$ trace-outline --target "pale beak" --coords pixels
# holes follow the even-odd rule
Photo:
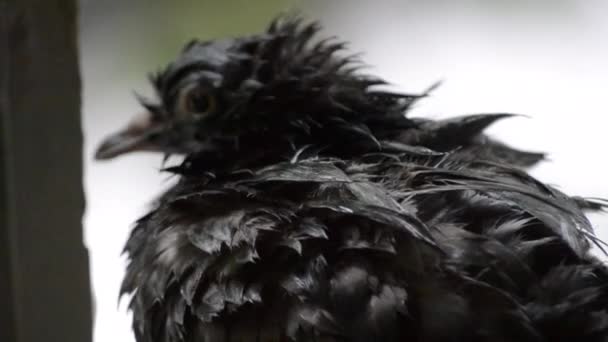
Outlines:
[[[111,159],[120,155],[137,151],[155,151],[159,149],[152,143],[150,138],[151,134],[157,132],[160,128],[160,124],[153,121],[150,113],[145,112],[136,116],[124,129],[105,138],[98,147],[95,153],[95,160],[104,160]]]

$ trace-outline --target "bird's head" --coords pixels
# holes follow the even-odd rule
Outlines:
[[[141,99],[145,112],[131,121],[126,128],[106,138],[96,152],[96,159],[108,159],[133,151],[156,151],[168,154],[193,154],[207,151],[220,155],[238,153],[254,158],[259,151],[284,156],[294,153],[305,146],[338,151],[348,145],[347,151],[375,149],[380,140],[410,124],[403,114],[405,108],[419,96],[398,94],[375,90],[374,85],[384,84],[382,80],[364,75],[359,72],[360,65],[356,58],[343,55],[344,43],[331,39],[320,40],[315,37],[319,29],[318,23],[303,24],[300,19],[282,17],[271,24],[267,31],[259,35],[206,42],[194,41],[186,45],[179,57],[162,71],[150,77],[157,94],[155,101]]]

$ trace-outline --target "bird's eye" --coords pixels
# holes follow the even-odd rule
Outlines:
[[[211,113],[215,108],[215,98],[210,94],[199,89],[194,89],[188,93],[186,97],[185,106],[186,111],[190,113],[199,115]]]

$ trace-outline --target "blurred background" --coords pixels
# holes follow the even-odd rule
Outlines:
[[[121,126],[140,109],[132,91],[152,95],[146,73],[158,70],[174,57],[184,43],[194,37],[205,39],[254,33],[263,30],[271,18],[281,12],[298,9],[308,17],[322,21],[327,35],[337,35],[349,41],[353,52],[364,52],[363,58],[374,72],[392,82],[396,89],[418,93],[439,79],[444,84],[413,110],[410,115],[437,118],[477,112],[511,112],[525,114],[529,118],[514,118],[490,128],[490,134],[517,147],[548,152],[551,159],[532,171],[535,176],[571,194],[608,197],[606,138],[608,103],[604,92],[608,90],[608,2],[601,0],[484,0],[393,0],[336,0],[290,1],[286,0],[162,1],[103,1],[81,0],[81,52],[84,87],[85,175],[87,206],[85,221],[85,239],[90,252],[93,287],[96,305],[95,341],[133,341],[125,300],[118,306],[118,294],[125,264],[121,251],[133,222],[145,212],[148,203],[173,181],[160,171],[162,156],[147,154],[127,155],[111,162],[99,163],[92,160],[93,150],[103,136]],[[601,238],[608,239],[608,218],[594,215],[592,219]]]

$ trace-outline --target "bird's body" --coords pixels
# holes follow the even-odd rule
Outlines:
[[[351,59],[335,55],[342,45],[331,41],[310,42],[318,27],[292,19],[275,22],[265,34],[226,41],[190,44],[177,61],[153,79],[162,104],[144,104],[153,114],[155,149],[188,154],[183,164],[167,169],[181,177],[176,185],[159,198],[150,213],[138,221],[125,248],[130,261],[122,292],[131,294],[135,333],[139,342],[224,341],[608,341],[608,269],[590,254],[590,242],[598,242],[582,209],[597,209],[603,204],[565,195],[531,177],[523,169],[543,159],[541,154],[518,151],[484,136],[483,129],[509,114],[480,114],[439,121],[406,118],[405,111],[420,96],[391,93],[374,89],[381,81],[358,74]],[[134,148],[103,145],[99,157],[109,157]],[[137,146],[152,146],[153,139]]]

